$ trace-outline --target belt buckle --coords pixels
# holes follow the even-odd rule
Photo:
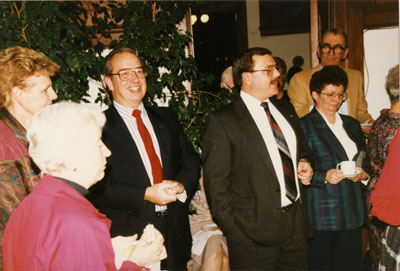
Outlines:
[[[282,207],[281,210],[282,213],[285,214],[287,213],[292,205],[287,205],[289,206]]]
[[[157,211],[156,214],[157,217],[162,218],[167,217],[168,215],[168,214],[167,210],[160,210],[162,211]]]
[[[277,210],[283,214],[284,214],[288,213],[289,209],[295,204],[292,204],[288,205],[284,207],[278,208]]]

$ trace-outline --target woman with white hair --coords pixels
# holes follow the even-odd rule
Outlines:
[[[102,128],[105,122],[105,117],[101,112],[89,106],[69,102],[65,102],[50,106],[42,110],[33,117],[27,133],[30,155],[41,170],[41,178],[30,195],[26,197],[12,215],[7,225],[4,236],[4,270],[88,270],[108,270],[116,270],[114,253],[110,237],[109,230],[111,223],[104,215],[100,214],[90,202],[85,199],[89,187],[103,177],[106,164],[106,159],[111,153],[101,140]],[[144,266],[158,261],[165,256],[165,249],[162,235],[157,231],[148,229],[134,245],[125,249],[125,260],[122,264],[121,270],[142,270]],[[129,241],[134,241],[137,237],[131,237]]]
[[[367,152],[369,157],[372,171],[371,177],[368,188],[368,194],[367,199],[369,219],[370,221],[369,230],[371,254],[373,261],[374,269],[378,268],[382,245],[382,239],[386,225],[378,219],[371,215],[371,209],[372,207],[370,197],[377,184],[380,175],[388,154],[389,145],[399,128],[399,77],[399,64],[389,69],[386,79],[385,88],[391,103],[391,108],[381,110],[380,115],[373,125],[368,138]]]

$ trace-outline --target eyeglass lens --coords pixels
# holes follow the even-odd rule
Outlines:
[[[134,72],[136,76],[141,79],[145,77],[145,74],[142,68],[133,68],[131,69],[124,69],[119,71],[118,73],[121,80],[124,81],[130,80],[133,76]]]
[[[337,45],[333,47],[329,46],[331,45],[325,44],[323,44],[320,46],[322,53],[329,54],[332,49],[335,54],[340,54],[344,49],[345,48],[339,45]]]

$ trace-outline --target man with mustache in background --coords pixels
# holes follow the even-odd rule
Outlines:
[[[278,82],[279,72],[270,51],[264,48],[250,48],[242,53],[233,65],[233,74],[235,85],[240,90],[240,96],[230,104],[212,113],[208,117],[203,138],[203,151],[204,181],[211,212],[227,237],[230,267],[234,270],[274,270],[278,269],[299,270],[307,270],[307,241],[311,236],[311,229],[303,196],[302,185],[309,185],[313,175],[313,159],[311,151],[307,146],[297,115],[285,107],[269,99],[278,93]]]

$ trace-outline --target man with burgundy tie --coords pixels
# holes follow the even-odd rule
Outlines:
[[[105,112],[107,121],[103,130],[102,140],[113,154],[108,158],[105,176],[103,180],[90,188],[90,194],[89,198],[112,222],[110,233],[112,237],[119,235],[128,236],[138,233],[139,237],[147,224],[152,224],[163,234],[168,254],[168,258],[161,263],[161,270],[185,270],[187,261],[191,256],[191,237],[188,216],[188,200],[197,187],[200,171],[200,159],[185,136],[182,128],[172,111],[167,108],[146,107],[142,101],[146,93],[146,75],[141,61],[131,48],[122,47],[113,50],[107,57],[104,70],[106,83],[113,96],[113,103]]]
[[[309,185],[313,175],[313,155],[306,142],[298,119],[293,107],[288,107],[270,98],[278,93],[278,82],[279,72],[270,51],[264,48],[250,48],[242,53],[233,63],[233,73],[235,86],[241,89],[240,96],[230,104],[210,114],[207,119],[202,148],[205,188],[211,211],[216,221],[227,237],[230,267],[234,270],[307,270],[307,241],[312,234],[303,194],[303,185]]]

